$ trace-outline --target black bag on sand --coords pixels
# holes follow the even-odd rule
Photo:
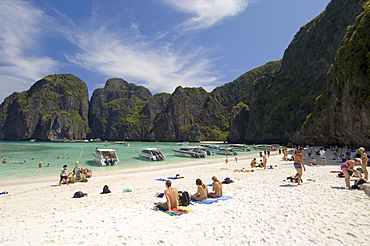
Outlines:
[[[228,177],[227,176],[224,180],[224,181],[221,182],[224,184],[229,184],[233,182],[233,180],[232,180]]]
[[[112,192],[110,191],[108,186],[106,184],[103,188],[103,192],[99,193],[101,194],[105,194],[110,193]]]
[[[186,206],[190,205],[190,197],[188,192],[186,191],[182,191],[184,192],[179,191],[179,197],[180,195],[179,202],[179,206]]]
[[[368,182],[367,181],[367,180],[363,178],[359,179],[355,182],[355,184],[350,187],[353,189],[361,189],[363,184]]]
[[[75,192],[75,193],[73,197],[74,198],[80,198],[88,195],[86,194],[88,193],[83,193],[82,191],[79,191]]]

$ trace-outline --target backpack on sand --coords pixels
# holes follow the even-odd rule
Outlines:
[[[186,206],[190,205],[190,200],[189,193],[186,191],[181,192],[180,190],[179,195],[180,197],[179,202],[179,206]]]
[[[75,192],[75,193],[73,197],[74,198],[80,198],[86,196],[87,196],[87,194],[82,192],[83,191],[79,191]]]
[[[103,190],[104,191],[99,194],[104,194],[111,193],[111,192],[108,186],[106,185],[104,185]]]

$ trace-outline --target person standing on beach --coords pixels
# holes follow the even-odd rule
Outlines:
[[[298,185],[301,185],[301,180],[303,172],[304,170],[305,172],[306,171],[303,159],[303,156],[304,148],[301,147],[298,151],[294,157],[294,166],[297,171],[297,173],[294,178],[296,180],[297,180]],[[303,171],[302,172],[302,167],[303,169]]]
[[[68,186],[68,180],[69,182],[67,171],[67,165],[64,165],[62,169],[61,170],[60,177],[59,186],[61,185],[62,181],[66,181],[65,182]]]
[[[326,157],[326,152],[324,148],[323,147],[320,151],[320,155],[321,161],[323,166],[326,165],[327,162]]]
[[[167,180],[165,184],[167,189],[164,192],[164,194],[166,198],[166,202],[164,203],[155,203],[153,204],[157,205],[166,210],[169,212],[173,209],[178,207],[178,202],[179,198],[178,191],[176,188],[172,187],[171,188],[172,184],[170,180]]]
[[[368,179],[368,173],[367,168],[368,158],[366,152],[365,154],[365,149],[364,147],[360,147],[359,150],[361,154],[361,157],[360,158],[362,161],[361,167],[365,177],[364,177],[367,181]]]

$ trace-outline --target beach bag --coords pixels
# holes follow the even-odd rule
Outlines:
[[[179,200],[179,206],[186,206],[190,205],[190,197],[188,192],[186,191],[182,191],[184,192],[179,192],[180,199]]]
[[[104,194],[111,193],[111,191],[110,191],[108,186],[106,185],[104,185],[103,190],[104,191],[100,194]]]
[[[358,180],[357,180],[354,185],[353,184],[351,188],[354,189],[361,189],[364,183],[367,183],[366,179],[362,178]]]
[[[75,193],[73,197],[74,198],[80,198],[86,196],[87,196],[87,194],[82,192],[83,191],[79,191],[75,192]]]
[[[233,182],[229,177],[227,177],[224,179],[225,180],[221,182],[224,184],[229,184]]]

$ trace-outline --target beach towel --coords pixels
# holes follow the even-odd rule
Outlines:
[[[158,181],[167,181],[169,179],[157,178],[159,179],[155,179]]]
[[[239,173],[253,173],[257,171],[255,170],[243,170],[235,169],[234,172]]]
[[[182,177],[167,177],[167,179],[173,179],[171,180],[179,179],[183,179],[185,177],[180,176]]]
[[[191,199],[192,202],[202,204],[211,204],[219,201],[226,200],[234,198],[230,196],[220,196],[222,197],[214,198],[207,198],[206,200],[198,201]]]
[[[168,210],[167,210],[163,208],[158,205],[155,205],[154,208],[156,210],[161,211],[172,216],[179,216],[183,214],[189,213],[189,211],[188,210],[180,209],[181,208],[172,209],[170,213]]]

